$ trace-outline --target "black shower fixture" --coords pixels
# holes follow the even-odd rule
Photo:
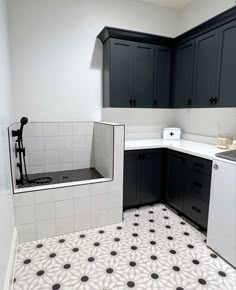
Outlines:
[[[29,179],[28,176],[25,158],[25,148],[23,144],[23,130],[24,126],[28,123],[28,118],[26,117],[22,117],[20,121],[20,129],[14,130],[12,130],[12,135],[13,137],[17,137],[15,146],[15,150],[16,156],[17,158],[19,153],[19,162],[17,162],[17,166],[19,169],[20,174],[20,178],[16,180],[16,185],[23,185],[25,181],[27,183],[44,184],[48,183],[53,180],[52,179],[51,177],[45,177],[33,179]],[[23,172],[23,165],[24,167],[25,175]]]
[[[22,117],[20,121],[21,124],[20,129],[16,130],[12,130],[12,136],[14,137],[18,137],[18,140],[22,140],[23,133],[23,129],[24,127],[28,122],[28,118],[26,117]]]

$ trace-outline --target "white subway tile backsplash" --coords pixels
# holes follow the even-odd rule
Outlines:
[[[108,213],[105,209],[104,211],[97,211],[92,213],[92,227],[98,227],[103,226],[108,224]]]
[[[54,164],[52,165],[45,165],[44,168],[44,172],[52,172],[59,171],[59,164]]]
[[[52,190],[45,190],[41,191],[36,191],[33,193],[31,194],[34,194],[34,200],[36,204],[44,203],[48,203],[53,202],[54,198],[53,200],[53,194]]]
[[[92,206],[92,197],[90,196],[86,197],[83,197],[74,199],[74,208],[75,214],[81,213],[84,212],[91,212]]]
[[[57,201],[73,199],[73,187],[65,187],[63,188],[53,189],[52,191],[54,200]]]
[[[40,151],[36,152],[30,152],[28,153],[29,157],[29,162],[30,166],[41,166],[45,165],[45,152],[43,151]]]
[[[41,123],[28,123],[26,127],[25,125],[24,132],[24,137],[36,137],[43,136],[43,124]]]
[[[65,123],[58,123],[59,131],[59,135],[64,136],[71,136],[73,133],[73,123],[67,122],[63,122]]]
[[[92,226],[92,215],[91,213],[87,214],[84,213],[80,214],[76,214],[75,217],[75,231],[79,231],[91,228]],[[94,219],[96,218],[95,216]]]
[[[61,201],[55,202],[55,210],[56,218],[59,218],[73,215],[74,213],[74,201],[72,200],[63,200],[65,201]]]
[[[56,235],[60,235],[73,232],[75,231],[74,218],[74,216],[70,216],[68,217],[60,218],[55,220],[55,225]]]
[[[123,192],[111,192],[113,193],[109,193],[108,202],[108,206],[110,209],[117,208],[122,208],[123,206]]]
[[[58,123],[44,123],[43,126],[43,136],[57,136],[58,134]]]
[[[113,209],[109,209],[108,214],[108,223],[111,224],[121,223],[123,218],[123,212],[121,207]]]
[[[20,207],[29,205],[33,205],[34,201],[34,194],[31,192],[27,192],[29,193],[15,194],[14,193],[13,199],[14,203],[14,207]]]
[[[36,223],[37,240],[38,239],[40,239],[48,237],[55,236],[56,234],[55,224],[55,220],[45,220],[47,221],[43,221]]]
[[[73,188],[74,196],[75,200],[77,198],[89,196],[92,196],[93,190],[93,186],[91,185],[84,185],[82,186],[74,186]]]
[[[30,205],[29,206],[17,207],[15,209],[15,219],[16,225],[28,224],[31,223],[35,222],[35,215],[34,206]]]
[[[72,150],[73,148],[73,136],[65,136],[61,137],[62,139],[63,146],[63,150]]]
[[[59,154],[59,161],[61,164],[65,163],[63,164],[68,163],[72,163],[73,161],[73,151],[71,150],[62,150],[64,151],[60,151]]]
[[[29,174],[42,173],[45,171],[45,166],[31,166],[27,165],[27,171]]]
[[[108,194],[105,194],[101,195],[96,195],[92,197],[92,211],[96,211],[107,210],[108,208]]]
[[[71,163],[62,163],[64,164],[59,164],[58,167],[59,167],[59,171],[68,170],[72,170],[73,168],[73,164]]]
[[[56,137],[44,137],[44,150],[48,151],[59,150],[63,150],[65,145],[64,144],[63,137],[59,136],[54,136]]]
[[[26,149],[27,152],[42,151],[44,150],[44,144],[43,137],[27,137],[25,138],[24,139],[24,145]]]
[[[73,150],[73,163],[81,162],[83,159],[82,154],[82,150]]]
[[[36,231],[36,227],[35,223],[31,223],[33,224],[29,224],[21,225],[17,226],[17,230],[18,240],[21,242],[19,243],[25,242],[32,241],[37,239]]]
[[[92,194],[95,195],[100,195],[107,194],[108,192],[108,182],[103,182],[99,183],[91,185],[92,189]]]
[[[35,207],[35,214],[36,220],[37,222],[45,220],[50,220],[55,219],[55,210],[54,203],[43,203],[41,204],[36,204]]]
[[[86,148],[87,142],[86,144],[87,139],[86,141],[86,136],[73,136],[72,141],[72,148],[75,149],[79,149]]]
[[[45,165],[52,165],[59,164],[59,152],[57,151],[45,151]]]

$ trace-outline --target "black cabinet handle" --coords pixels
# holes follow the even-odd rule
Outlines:
[[[204,186],[200,183],[196,182],[192,183],[194,184],[194,186],[201,188]]]
[[[218,100],[219,99],[215,98],[213,100],[214,104],[217,104]]]
[[[201,213],[201,210],[194,206],[193,205],[192,209],[197,212],[200,213]]]
[[[157,102],[156,98],[153,102],[154,106],[158,105],[157,104]]]
[[[132,99],[130,99],[129,104],[130,102],[130,107],[132,107]]]
[[[192,104],[192,100],[190,99],[189,98],[187,102],[188,106],[191,106]]]
[[[137,100],[133,99],[133,104],[135,108],[136,106],[136,101]]]
[[[196,168],[197,167],[204,168],[204,164],[200,163],[195,163]]]
[[[215,99],[211,98],[209,100],[210,104],[213,104],[214,100]]]

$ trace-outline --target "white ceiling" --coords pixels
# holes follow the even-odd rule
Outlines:
[[[160,6],[172,8],[179,9],[183,8],[193,1],[194,0],[140,0],[138,1],[152,3],[156,4]]]

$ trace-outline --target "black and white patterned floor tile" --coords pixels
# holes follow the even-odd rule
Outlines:
[[[210,250],[205,243],[205,236],[162,204],[132,210],[124,212],[124,220],[122,224],[108,226],[46,239],[39,241],[25,243],[20,245],[17,259],[14,290],[104,290],[123,290],[128,289],[151,290],[232,290],[236,290],[236,271]]]

